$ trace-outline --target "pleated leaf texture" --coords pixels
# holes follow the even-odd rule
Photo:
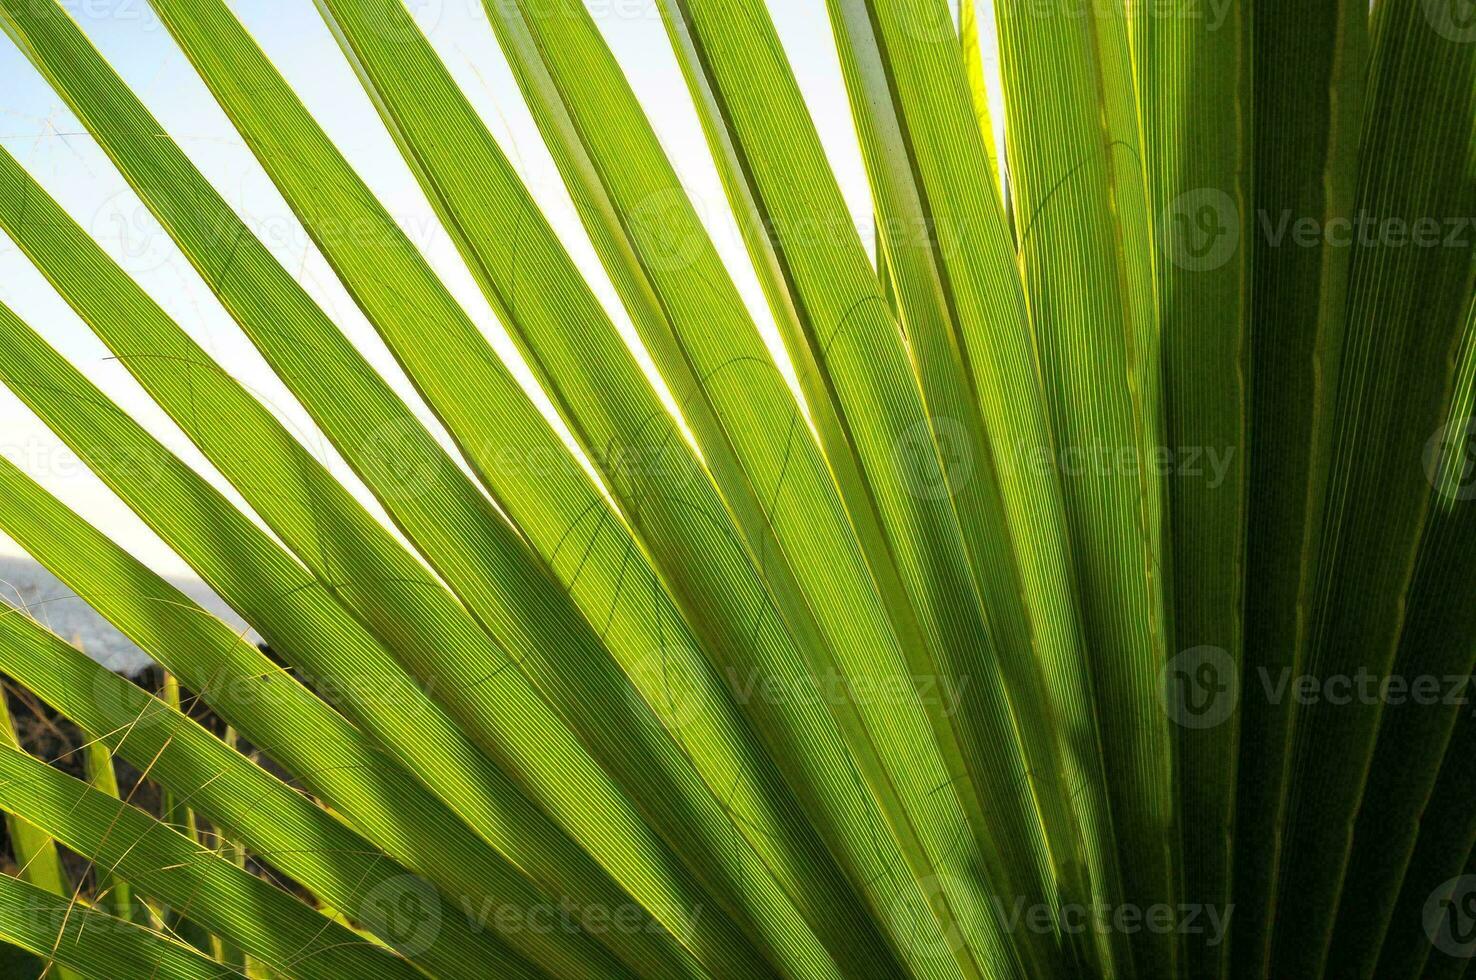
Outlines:
[[[43,187],[14,143],[0,144],[0,230],[195,450],[185,460],[10,306],[0,304],[0,382],[247,625],[228,625],[47,489],[41,474],[0,458],[0,530],[162,668],[159,691],[106,669],[26,606],[0,606],[0,797],[9,849],[0,878],[0,975],[103,980],[441,978],[1463,978],[1476,950],[1476,434],[1476,21],[1466,0],[802,0],[830,28],[835,60],[792,61],[764,0],[649,0],[671,52],[673,97],[688,100],[708,144],[702,160],[674,158],[606,38],[611,5],[567,0],[472,0],[474,24],[500,49],[580,227],[558,224],[403,0],[280,0],[319,16],[470,277],[453,291],[225,0],[147,0],[162,27],[403,376],[392,384],[94,46],[109,25],[57,0],[0,0],[0,27],[141,203],[316,430],[311,437],[213,355]],[[874,227],[859,227],[799,80],[823,70],[847,96]],[[80,739],[61,756],[27,738],[19,704]],[[711,166],[727,199],[717,222],[678,174]],[[511,368],[484,327],[488,310],[517,351]]]

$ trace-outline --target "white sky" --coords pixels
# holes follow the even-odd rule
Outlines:
[[[229,371],[270,406],[374,510],[371,500],[75,119],[20,53],[0,34],[0,140],[70,213]],[[430,422],[396,365],[144,0],[64,0],[63,4],[209,179],[397,390]],[[513,351],[309,0],[235,0],[233,7],[324,128],[519,374],[527,380]],[[607,283],[501,55],[479,0],[406,0],[418,21],[523,177],[616,321],[630,335],[625,316]],[[776,339],[653,0],[585,0],[636,90],[759,324]],[[237,501],[241,502],[0,231],[0,297],[140,422]],[[154,569],[169,576],[189,570],[7,390],[0,386],[0,452]],[[823,0],[767,0],[858,227],[869,230],[872,211]],[[0,554],[21,551],[1,533]]]

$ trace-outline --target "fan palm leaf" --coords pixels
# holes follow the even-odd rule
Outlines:
[[[1469,791],[1476,730],[1461,692],[1476,665],[1471,454],[1476,432],[1476,248],[1461,232],[1476,212],[1476,32],[1443,1],[1158,3],[1048,0],[825,0],[876,232],[859,230],[770,7],[756,0],[655,0],[750,268],[736,266],[587,2],[490,0],[472,6],[500,47],[599,266],[588,269],[402,0],[314,0],[313,6],[532,381],[499,356],[492,340],[225,0],[149,0],[166,31],[410,385],[402,396],[171,137],[60,0],[0,0],[4,32],[79,121],[353,477],[348,479],[133,278],[8,150],[0,149],[0,228],[198,453],[199,469],[144,426],[9,304],[0,302],[0,381],[250,627],[228,627],[14,463],[0,459],[0,530],[165,669],[163,698],[111,672],[18,608],[0,610],[0,674],[53,709],[80,741],[66,757],[44,758],[0,716],[0,796],[17,873],[0,875],[0,937],[21,974],[116,977],[1062,977],[1461,976],[1475,948],[1476,836]],[[997,45],[1003,106],[991,104],[990,50]],[[1447,697],[1400,697],[1438,678]],[[1366,677],[1373,696],[1337,697]]]

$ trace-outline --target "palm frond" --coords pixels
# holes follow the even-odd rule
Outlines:
[[[1476,491],[1476,247],[1461,234],[1476,211],[1476,30],[1442,2],[1149,4],[1112,0],[826,0],[824,7],[869,196],[859,231],[775,6],[754,0],[660,0],[654,5],[712,159],[682,160],[626,70],[600,10],[579,0],[483,0],[471,20],[500,49],[579,222],[567,229],[454,78],[451,57],[402,0],[313,0],[313,7],[471,277],[471,294],[453,290],[226,0],[149,0],[164,29],[403,375],[389,381],[195,164],[60,0],[0,0],[0,26],[145,206],[331,450],[325,453],[118,263],[10,149],[0,149],[0,230],[138,386],[116,401],[7,297],[0,305],[0,382],[246,625],[229,627],[17,464],[0,458],[0,530],[159,665],[159,696],[54,634],[24,602],[0,610],[0,677],[46,716],[46,740],[0,716],[0,799],[13,866],[0,876],[0,971],[34,977],[853,978],[1462,977],[1475,951],[1476,823],[1470,803],[1476,728],[1462,695],[1476,666]],[[711,222],[687,167],[711,162],[731,213]],[[179,431],[161,438],[128,411],[143,396]],[[752,269],[737,266],[715,230],[734,218]],[[504,364],[474,290],[522,357]]]

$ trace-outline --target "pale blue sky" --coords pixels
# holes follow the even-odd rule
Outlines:
[[[55,94],[7,39],[0,34],[0,141],[219,362],[275,410],[330,467],[369,501],[353,477]],[[401,373],[144,0],[64,0],[63,4],[203,172],[378,368],[429,421]],[[232,6],[316,117],[496,345],[516,365],[516,357],[309,0],[236,0]],[[411,10],[530,187],[618,323],[626,325],[492,35],[479,0],[407,0]],[[653,0],[585,0],[634,86],[757,320],[777,343],[750,269]],[[172,449],[230,493],[226,486],[0,231],[0,297]],[[0,386],[0,452],[155,569],[166,574],[184,573],[187,567],[82,466],[21,403]],[[871,226],[866,183],[822,0],[769,0],[772,13],[859,228]],[[20,551],[0,534],[0,554]]]

